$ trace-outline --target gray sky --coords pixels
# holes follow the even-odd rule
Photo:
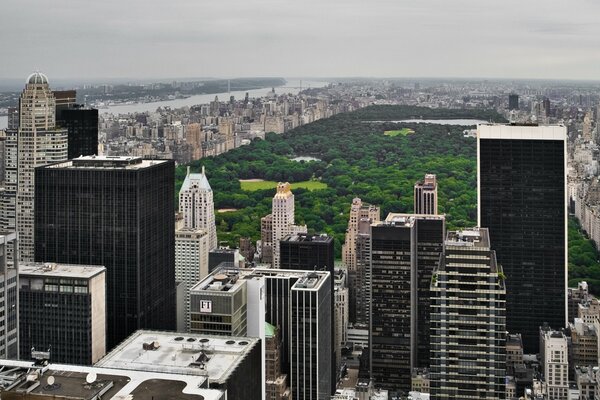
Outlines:
[[[49,77],[83,79],[117,77],[160,78],[165,77],[313,76],[318,77],[370,76],[381,77],[476,77],[600,79],[600,0],[229,0],[2,0],[0,6],[0,78],[25,78],[31,70],[43,70]]]

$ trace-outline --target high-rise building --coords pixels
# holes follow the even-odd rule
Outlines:
[[[429,365],[429,342],[430,284],[433,271],[438,262],[443,250],[445,223],[445,216],[398,214],[389,214],[385,221],[371,226],[371,241],[370,352],[371,374],[376,386],[394,390],[410,390],[412,369],[417,367]]]
[[[4,172],[4,185],[0,189],[0,229],[9,232],[16,232],[16,203],[17,181],[17,162],[18,158],[17,143],[18,126],[17,129],[9,129],[5,131],[5,135],[3,139],[4,148],[2,161]],[[12,249],[8,248],[8,256],[12,261]]]
[[[431,279],[431,395],[431,400],[456,399],[505,399],[506,354],[505,299],[504,277],[501,266],[497,264],[494,251],[490,247],[490,241],[487,228],[474,228],[470,230],[448,232],[444,254]]]
[[[306,233],[299,233],[297,234],[289,234],[282,237],[279,243],[280,251],[280,268],[291,270],[323,270],[328,271],[333,275],[334,269],[334,243],[333,238],[325,234],[319,235],[310,235]]]
[[[516,94],[509,94],[508,101],[509,101],[508,108],[510,110],[519,110],[519,96]]]
[[[540,349],[541,365],[547,393],[549,399],[558,400],[569,400],[569,389],[568,370],[569,366],[568,359],[568,342],[567,338],[563,332],[551,330],[547,325],[540,327]]]
[[[342,260],[348,269],[348,271],[351,275],[356,268],[356,238],[358,234],[359,221],[364,218],[370,219],[374,224],[380,221],[380,211],[378,207],[364,203],[363,204],[361,198],[354,198],[351,205],[348,226],[345,237],[345,242],[342,248]]]
[[[296,226],[294,223],[294,210],[295,212],[294,196],[292,193],[290,183],[279,183],[277,187],[277,191],[272,201],[272,211],[271,215],[272,221],[272,252],[273,268],[280,268],[280,249],[279,242],[285,235],[296,233],[306,233],[306,226]]]
[[[436,175],[432,174],[426,174],[423,181],[418,181],[414,186],[414,210],[415,214],[426,214],[437,215],[438,211],[438,205],[437,186]]]
[[[176,304],[179,311],[182,307],[185,317],[185,324],[184,331],[189,331],[190,327],[189,314],[190,307],[189,292],[192,287],[209,274],[208,255],[209,248],[208,239],[208,233],[200,229],[182,228],[175,231],[175,282],[180,282],[184,284],[184,304]]]
[[[5,175],[5,162],[6,156],[5,152],[6,146],[5,147],[6,141],[6,135],[4,131],[5,130],[0,130],[0,187],[4,187]]]
[[[179,211],[183,214],[184,228],[202,229],[208,232],[209,242],[209,250],[216,249],[218,245],[216,231],[213,192],[206,176],[204,166],[201,173],[190,173],[190,168],[188,167],[186,177],[182,185],[179,195]]]
[[[331,310],[331,293],[330,274],[324,275],[309,271],[307,274],[295,282],[291,291],[291,380],[292,398],[300,400],[322,400],[329,399],[335,387],[332,366],[334,362],[332,355],[331,347],[333,332]]]
[[[75,105],[63,110],[59,113],[59,109],[57,104],[57,124],[68,130],[68,160],[82,156],[94,155],[98,154],[98,110],[93,108],[82,106],[84,105]]]
[[[19,358],[19,328],[18,324],[19,314],[18,289],[18,260],[12,260],[10,256],[9,249],[14,250],[18,249],[18,242],[16,233],[2,233],[0,230],[0,302],[3,306],[4,311],[0,315],[0,359],[6,358],[15,359]]]
[[[371,281],[371,224],[375,222],[368,218],[361,218],[356,239],[356,269],[355,273],[349,272],[349,315],[350,321],[363,325],[369,325],[370,317]]]
[[[88,156],[36,169],[36,261],[105,266],[107,290],[107,350],[113,347],[138,328],[173,330],[176,326],[175,247],[174,212],[174,162],[170,160],[145,160],[135,157],[108,157]]]
[[[333,325],[335,357],[335,365],[339,371],[341,364],[341,356],[342,346],[346,344],[347,340],[347,333],[349,321],[349,299],[347,283],[347,272],[341,269],[337,269],[334,274],[334,316],[335,320]]]
[[[507,331],[522,334],[525,353],[538,353],[539,343],[539,327],[546,322],[552,327],[565,327],[567,322],[567,246],[566,133],[565,126],[530,126],[484,124],[478,126],[478,225],[489,229],[490,239],[506,275]]]
[[[273,260],[273,249],[272,214],[268,214],[267,216],[261,218],[261,261],[264,263],[272,264]]]
[[[57,128],[55,118],[55,98],[49,87],[48,79],[44,74],[34,73],[28,77],[26,85],[20,97],[19,104],[19,126],[17,134],[17,149],[16,200],[15,204],[16,226],[19,237],[19,256],[21,261],[34,261],[34,208],[35,178],[34,171],[36,167],[47,164],[64,161],[67,159],[67,151],[68,135],[65,129]]]
[[[281,373],[281,348],[282,344],[278,328],[266,322],[266,352],[265,359],[266,393],[265,400],[291,400],[291,392],[287,383],[287,375]]]
[[[49,351],[51,361],[59,363],[71,363],[81,365],[92,365],[106,354],[106,297],[105,267],[58,264],[52,263],[21,263],[19,267],[20,351],[22,359],[32,359],[32,349],[39,351]]]

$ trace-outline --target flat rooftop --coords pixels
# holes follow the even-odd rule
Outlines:
[[[481,228],[476,227],[457,231],[448,231],[446,239],[446,246],[472,247],[483,248],[490,248],[490,244],[488,230],[487,228]]]
[[[49,263],[37,262],[21,262],[19,265],[19,275],[50,277],[77,278],[89,279],[106,271],[106,267],[101,266],[79,265],[67,264]]]
[[[32,362],[8,360],[0,360],[0,382],[3,388],[2,397],[8,399],[19,399],[27,392],[40,396],[72,398],[87,400],[104,399],[125,399],[129,398],[149,400],[155,398],[193,400],[221,400],[225,397],[221,390],[199,388],[206,383],[206,378],[198,376],[167,374],[119,369],[112,369],[61,364],[50,364],[46,366],[36,365]]]
[[[166,160],[154,159],[150,160],[139,157],[127,156],[98,156],[93,155],[89,156],[83,156],[67,161],[46,166],[45,168],[60,169],[119,169],[134,170],[146,168],[155,165],[168,162],[171,160]]]
[[[499,124],[487,123],[478,125],[477,130],[478,139],[496,139],[519,140],[566,140],[567,130],[564,125],[529,125],[507,124]]]
[[[332,242],[333,238],[325,234],[315,235],[311,235],[303,233],[296,233],[294,234],[289,234],[285,236],[281,239],[281,242],[309,242],[328,243]]]
[[[260,339],[254,338],[207,335],[139,330],[131,335],[97,363],[96,367],[133,370],[149,372],[192,375],[207,377],[211,382],[225,383],[230,375],[253,347],[258,345]]]
[[[310,273],[305,271],[304,275],[296,281],[292,287],[292,289],[299,290],[319,290],[324,283],[327,277],[327,274],[315,272],[311,271]]]
[[[412,226],[416,220],[434,220],[441,221],[445,220],[445,215],[416,214],[390,213],[389,213],[384,222],[384,223],[388,225],[401,226]]]
[[[208,292],[236,292],[245,282],[240,279],[241,275],[239,269],[233,268],[220,268],[215,270],[191,288],[189,293]]]

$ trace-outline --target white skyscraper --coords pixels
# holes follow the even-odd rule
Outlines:
[[[279,183],[277,187],[277,191],[272,201],[272,222],[273,268],[280,268],[280,252],[279,241],[285,236],[292,233],[307,233],[307,226],[298,226],[294,225],[294,215],[295,209],[294,200],[294,196],[291,191],[290,184],[286,183]]]
[[[217,248],[217,236],[216,232],[213,193],[209,183],[206,177],[204,167],[202,169],[202,173],[191,173],[188,166],[187,174],[180,191],[179,198],[179,210],[183,215],[184,228],[195,229],[202,229],[208,232],[209,251]]]
[[[540,353],[543,372],[546,385],[548,398],[555,400],[566,400],[569,398],[568,363],[568,342],[566,337],[562,331],[554,331],[546,327],[540,327]]]
[[[68,133],[66,129],[57,129],[55,122],[55,98],[49,87],[48,80],[44,74],[37,72],[29,76],[19,102],[19,125],[16,144],[17,148],[16,200],[15,204],[16,226],[19,236],[19,252],[21,261],[34,261],[34,193],[35,186],[34,177],[35,167],[67,160]],[[11,220],[11,210],[4,210],[5,220]],[[8,187],[14,186],[15,182],[7,182]],[[10,205],[10,201],[3,204]]]

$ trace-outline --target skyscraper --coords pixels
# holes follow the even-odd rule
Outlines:
[[[306,233],[306,226],[296,226],[294,223],[294,210],[295,212],[294,196],[291,191],[291,187],[289,183],[279,183],[277,187],[277,191],[272,201],[272,211],[271,215],[272,221],[272,252],[273,268],[280,268],[280,250],[279,241],[285,236],[292,233]]]
[[[75,104],[59,113],[57,108],[57,124],[68,130],[68,159],[76,158],[81,156],[94,155],[98,154],[98,110],[96,109]]]
[[[438,261],[443,249],[445,222],[444,216],[397,214],[389,214],[385,221],[371,226],[371,318],[370,327],[371,375],[376,385],[387,389],[408,391],[410,389],[412,368],[429,364],[429,325],[430,283],[433,270]]]
[[[184,307],[185,322],[185,331],[189,331],[190,327],[189,315],[190,305],[189,292],[192,287],[202,279],[207,276],[209,272],[208,247],[208,234],[206,231],[199,229],[182,228],[175,231],[175,280],[184,284],[185,286],[184,304],[178,305],[178,312],[180,306]]]
[[[19,104],[19,126],[17,134],[17,161],[15,214],[17,231],[19,235],[19,258],[24,261],[34,261],[34,206],[35,180],[34,169],[39,166],[66,160],[68,136],[66,130],[57,128],[55,118],[55,98],[49,87],[48,78],[43,74],[36,72],[28,77],[26,85],[20,97]],[[12,181],[9,185],[15,185]]]
[[[414,186],[414,210],[415,214],[429,214],[436,215],[438,211],[437,186],[436,175],[432,174],[426,174],[423,181],[417,182]]]
[[[519,96],[516,94],[510,94],[508,99],[509,101],[508,109],[511,110],[519,110]]]
[[[190,173],[190,168],[188,167],[186,177],[182,185],[179,195],[179,211],[183,214],[184,228],[202,229],[208,232],[209,250],[217,248],[217,239],[214,208],[213,193],[205,173],[204,166],[201,173]]]
[[[345,237],[345,242],[342,248],[342,261],[347,267],[350,274],[356,269],[356,237],[358,234],[359,221],[363,218],[369,218],[374,224],[380,221],[380,212],[379,207],[367,204],[363,204],[361,198],[354,198],[351,205],[348,226]]]
[[[52,362],[92,365],[106,354],[106,296],[105,268],[98,266],[88,266],[47,263],[20,263],[19,268],[20,347],[21,359],[30,360],[33,347],[38,351],[46,351],[50,348],[50,358]]]
[[[484,124],[478,126],[478,225],[489,229],[490,240],[506,275],[506,285],[507,331],[522,334],[525,353],[537,353],[539,346],[539,329],[545,322],[554,327],[566,327],[567,305],[567,246],[566,131],[565,126],[533,126]]]
[[[321,400],[330,399],[334,386],[335,379],[332,375],[332,366],[335,362],[333,358],[331,348],[333,332],[331,313],[331,276],[328,272],[326,275],[309,272],[293,284],[291,294],[291,380],[292,398],[300,400]]]
[[[145,160],[135,157],[106,157],[88,156],[36,169],[36,257],[37,261],[91,265],[102,265],[106,266],[107,298],[107,348],[110,349],[137,329],[173,330],[176,325],[175,294],[174,163],[170,160]]]
[[[487,399],[496,400],[505,398],[506,353],[505,304],[504,277],[501,266],[497,264],[494,251],[490,249],[490,242],[487,229],[482,228],[447,233],[444,254],[431,279],[431,396],[432,400]]]
[[[349,315],[350,321],[364,325],[368,325],[370,320],[371,278],[371,224],[374,222],[368,218],[362,218],[359,222],[358,233],[356,239],[356,270],[354,274],[349,271]]]
[[[4,311],[0,315],[0,358],[18,359],[19,355],[19,328],[18,324],[19,314],[18,289],[18,260],[11,261],[9,254],[9,249],[16,249],[18,241],[16,233],[2,233],[0,230],[0,302],[3,306]]]
[[[568,342],[567,338],[563,332],[551,330],[548,326],[540,327],[540,354],[542,371],[547,390],[548,398],[555,400],[569,400],[569,383],[568,374],[569,364],[568,360],[569,354]]]

